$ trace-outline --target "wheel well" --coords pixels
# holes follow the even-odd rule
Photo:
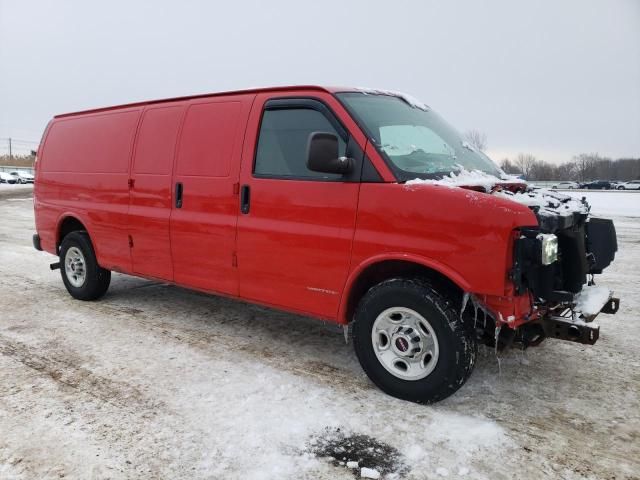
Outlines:
[[[367,292],[370,288],[383,281],[392,278],[414,278],[418,277],[427,279],[435,287],[455,301],[462,301],[463,290],[449,278],[437,271],[420,264],[399,260],[387,260],[370,265],[363,270],[353,284],[348,294],[345,319],[350,323],[360,300]]]
[[[76,231],[86,231],[85,227],[79,220],[74,217],[69,216],[64,219],[61,224],[58,232],[58,236],[56,246],[58,248],[67,234]]]

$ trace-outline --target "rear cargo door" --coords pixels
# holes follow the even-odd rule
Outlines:
[[[150,106],[144,111],[138,131],[129,184],[130,188],[130,202],[128,223],[132,268],[134,273],[166,280],[173,280],[173,267],[170,242],[170,217],[172,205],[172,173],[175,149],[180,124],[185,108],[184,104]]]
[[[171,247],[175,282],[190,287],[232,295],[238,295],[238,279],[235,258],[239,171],[243,139],[247,120],[254,95],[235,95],[191,101],[186,111],[180,136],[173,176],[173,201],[171,219]]]

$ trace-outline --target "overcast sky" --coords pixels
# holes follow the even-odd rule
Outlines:
[[[489,154],[497,161],[524,151],[550,161],[563,161],[580,152],[594,152],[613,157],[640,156],[640,0],[438,1],[249,1],[44,1],[0,0],[0,136],[38,141],[48,119],[56,113],[149,99],[278,84],[315,84],[367,86],[406,91],[426,102],[462,131],[473,128],[488,134]]]

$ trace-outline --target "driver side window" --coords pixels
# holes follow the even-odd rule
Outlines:
[[[258,176],[305,179],[340,179],[342,175],[310,171],[306,166],[307,144],[311,133],[320,131],[334,133],[339,137],[339,155],[345,156],[346,144],[324,114],[311,108],[285,108],[283,109],[267,109],[263,113],[255,159],[254,174]]]

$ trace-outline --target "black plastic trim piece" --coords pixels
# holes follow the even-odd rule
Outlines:
[[[34,248],[39,251],[42,251],[41,242],[39,235],[39,234],[35,233],[37,234],[33,234],[32,239]]]
[[[250,209],[250,189],[249,185],[242,185],[240,192],[240,205],[241,213],[245,215],[249,213]]]
[[[175,207],[178,208],[182,208],[183,202],[183,185],[181,182],[177,182],[175,186]]]
[[[363,163],[361,179],[361,183],[383,183],[383,180],[379,173],[371,161],[369,157],[365,153]]]
[[[303,108],[314,110],[323,114],[336,130],[345,142],[348,140],[349,135],[348,131],[329,107],[319,99],[308,97],[292,97],[288,98],[276,98],[265,101],[263,111],[268,110],[290,109]]]

